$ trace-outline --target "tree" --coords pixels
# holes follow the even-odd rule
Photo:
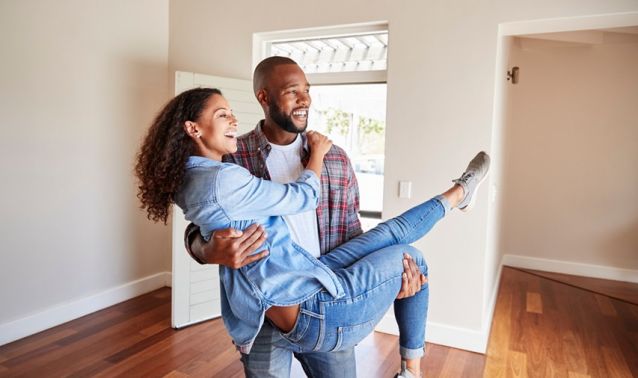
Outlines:
[[[376,119],[359,116],[359,124],[358,126],[360,131],[365,135],[375,134],[379,136],[383,135],[385,131],[385,122]]]
[[[331,107],[325,110],[320,110],[319,113],[325,118],[326,122],[326,133],[331,134],[335,133],[345,137],[348,133],[351,124],[352,118],[352,113],[349,113],[340,109],[336,109]]]

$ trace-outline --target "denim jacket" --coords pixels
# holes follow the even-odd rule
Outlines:
[[[198,225],[204,239],[209,241],[212,231],[217,229],[232,228],[243,230],[253,223],[262,223],[267,233],[267,239],[264,246],[270,251],[268,256],[239,269],[231,269],[220,265],[219,272],[221,284],[221,304],[224,323],[235,344],[242,353],[249,353],[252,344],[263,323],[266,310],[272,306],[287,306],[301,303],[323,289],[336,298],[344,296],[343,288],[333,272],[309,253],[292,241],[288,228],[282,216],[316,209],[321,192],[319,180],[314,172],[306,169],[296,182],[288,184],[277,183],[252,176],[246,169],[234,164],[220,162],[201,157],[192,156],[188,160],[183,184],[174,201],[184,212],[186,219]]]

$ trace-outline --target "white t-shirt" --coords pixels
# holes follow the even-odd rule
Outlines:
[[[272,148],[266,160],[266,164],[272,181],[282,183],[290,183],[296,181],[304,169],[301,159],[302,143],[302,138],[298,135],[294,142],[288,145],[278,145],[270,143]],[[286,215],[284,218],[290,230],[293,241],[316,257],[320,257],[320,251],[316,210],[291,215]]]

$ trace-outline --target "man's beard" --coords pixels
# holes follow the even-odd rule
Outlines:
[[[291,115],[287,115],[273,102],[269,102],[269,112],[270,116],[275,123],[281,128],[286,131],[293,133],[301,133],[305,131],[307,127],[307,119],[305,125],[301,129],[297,128],[294,123]]]

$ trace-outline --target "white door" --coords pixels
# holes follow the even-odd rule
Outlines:
[[[188,223],[184,218],[183,213],[179,207],[174,205],[172,219],[172,324],[173,328],[179,328],[217,317],[221,316],[220,297],[220,289],[217,265],[200,265],[190,258],[184,247],[184,231]],[[212,87],[220,89],[230,105],[239,122],[239,134],[250,131],[263,116],[262,110],[254,96],[251,81],[227,78],[177,71],[175,78],[175,94],[197,87]]]

